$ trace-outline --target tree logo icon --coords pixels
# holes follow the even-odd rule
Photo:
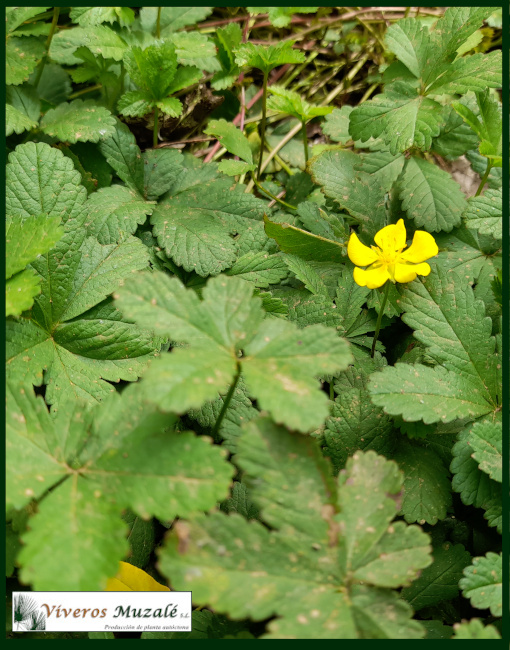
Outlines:
[[[46,629],[46,616],[44,611],[38,611],[38,606],[35,600],[27,594],[21,594],[13,598],[13,630],[15,623],[17,631],[38,631]]]

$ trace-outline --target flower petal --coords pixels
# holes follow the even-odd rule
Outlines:
[[[395,266],[395,280],[400,283],[405,283],[410,282],[415,279],[419,275],[426,276],[430,274],[431,269],[428,263],[414,264],[403,264],[397,263]]]
[[[385,265],[382,265],[365,270],[356,267],[353,274],[355,282],[360,286],[365,286],[372,290],[383,285],[390,277]]]
[[[378,259],[376,253],[370,248],[361,243],[356,233],[352,233],[348,243],[348,250],[347,250],[349,259],[355,264],[359,266],[367,266],[373,263]]]
[[[438,254],[438,247],[432,235],[427,232],[418,230],[414,234],[413,241],[410,247],[400,255],[400,258],[413,263],[419,263],[431,258]]]
[[[402,250],[406,244],[406,231],[403,220],[401,218],[397,223],[389,225],[383,228],[375,235],[374,239],[377,245],[385,252]]]

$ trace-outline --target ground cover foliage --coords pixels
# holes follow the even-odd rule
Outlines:
[[[143,633],[142,638],[499,639],[502,613],[501,245],[502,221],[501,11],[494,7],[405,9],[337,8],[22,7],[6,9],[6,103],[7,573],[9,590],[104,590],[112,579],[129,582],[129,566],[144,570],[140,583],[193,591],[193,633]],[[362,245],[372,246],[381,229],[403,220],[409,245],[416,232],[429,233],[438,245],[427,275],[373,289],[357,284],[347,245],[354,232]],[[460,163],[476,184],[471,191],[455,171]]]

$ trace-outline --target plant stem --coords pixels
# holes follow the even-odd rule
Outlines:
[[[268,73],[264,73],[263,83],[262,108],[261,135],[260,133],[261,140],[260,151],[260,155],[257,172],[257,180],[260,180],[261,172],[262,161],[265,145],[266,112],[267,90]]]
[[[153,147],[156,148],[158,144],[158,137],[159,115],[159,110],[157,106],[155,106],[154,111],[154,117],[153,138]]]
[[[161,13],[162,7],[158,7],[157,15],[156,28],[156,38],[159,39],[160,39],[161,34],[160,31],[160,25]]]
[[[228,392],[224,400],[223,406],[220,412],[213,428],[212,433],[213,439],[216,439],[218,432],[227,410],[230,402],[235,390],[240,377],[241,371],[241,367],[238,361],[236,374]]]
[[[101,83],[99,83],[94,85],[80,90],[75,92],[68,96],[68,99],[71,100],[93,91],[99,90],[103,87]]]
[[[475,195],[475,197],[480,195],[487,180],[492,168],[492,165],[490,160],[488,160],[487,165],[487,167],[484,175],[481,180],[480,184]]]
[[[272,199],[282,205],[288,208],[296,211],[298,207],[290,205],[271,193],[271,192],[263,187],[253,175],[252,180],[259,190],[263,192],[267,195]]]
[[[35,88],[37,88],[40,82],[44,68],[48,58],[50,45],[51,45],[52,39],[57,27],[58,20],[60,11],[60,7],[54,7],[53,12],[53,16],[49,34],[45,46],[45,53],[42,58],[39,67],[36,79],[34,85]]]
[[[391,282],[387,281],[385,286],[385,290],[381,307],[380,308],[376,324],[376,328],[373,340],[371,351],[371,358],[374,358],[376,345],[378,338],[379,333],[382,319],[386,305],[389,293],[390,287],[390,283]]]
[[[302,133],[304,149],[305,165],[305,169],[308,162],[309,158],[308,145],[307,136],[306,125],[305,121],[302,121]]]

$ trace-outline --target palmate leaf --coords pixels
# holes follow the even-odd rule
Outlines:
[[[478,231],[483,235],[490,235],[496,239],[502,239],[502,190],[495,190],[487,189],[483,196],[474,197],[469,199],[467,208],[463,214],[467,227]]]
[[[443,116],[444,121],[440,129],[440,133],[438,137],[434,139],[432,146],[432,150],[448,160],[455,159],[478,146],[478,137],[472,129],[452,107],[448,106],[443,108]]]
[[[472,450],[472,457],[478,464],[480,469],[490,476],[490,478],[498,482],[502,483],[502,432],[501,423],[497,422],[491,422],[486,420],[482,422],[476,422],[470,430],[467,439],[467,443]]]
[[[338,486],[313,439],[289,433],[266,418],[258,418],[247,425],[238,445],[236,461],[243,469],[251,496],[261,509],[261,519],[271,525],[271,532],[256,521],[248,522],[238,515],[215,514],[208,517],[198,516],[179,524],[161,553],[160,567],[176,589],[192,589],[196,602],[206,604],[234,619],[248,617],[258,621],[276,614],[277,619],[269,623],[266,638],[418,638],[424,634],[418,624],[409,620],[410,611],[389,589],[413,580],[419,568],[430,564],[428,538],[418,529],[401,523],[389,526],[396,512],[395,503],[372,489],[378,483],[390,495],[399,490],[401,480],[396,466],[373,453],[358,453],[349,461],[345,475]],[[361,497],[365,518],[357,523]],[[344,584],[345,571],[351,571],[349,584]]]
[[[197,31],[181,31],[172,33],[168,38],[174,45],[176,49],[177,61],[184,66],[191,66],[207,72],[217,72],[220,68],[220,64],[216,57],[216,50],[213,42],[209,40],[207,36]]]
[[[237,49],[235,53],[235,60],[237,65],[253,67],[259,69],[266,75],[275,67],[286,64],[301,63],[305,61],[304,53],[298,50],[293,50],[294,41],[281,41],[275,45],[265,47],[261,45],[256,45],[252,43],[242,43]]]
[[[349,133],[349,117],[354,107],[346,105],[341,108],[336,108],[328,115],[326,115],[322,128],[323,132],[332,140],[340,143],[345,144],[352,139]]]
[[[12,155],[7,170],[7,176],[12,178],[11,194],[8,198],[8,212],[15,218],[25,218],[29,223],[45,210],[51,215],[65,220],[64,235],[52,250],[31,263],[41,280],[42,292],[33,308],[30,318],[8,323],[7,348],[8,375],[21,382],[41,385],[43,378],[47,384],[46,400],[57,410],[60,402],[78,397],[93,400],[100,400],[114,388],[105,381],[134,380],[139,376],[148,361],[158,350],[160,342],[124,319],[111,304],[105,303],[97,307],[114,290],[125,275],[148,265],[148,250],[141,242],[124,231],[119,232],[119,241],[101,245],[95,236],[89,236],[88,230],[94,233],[94,218],[99,218],[98,234],[102,232],[104,222],[101,212],[87,209],[86,190],[79,184],[80,174],[70,168],[72,161],[46,144],[22,144]],[[22,188],[33,186],[29,201],[23,201]],[[26,170],[20,164],[25,159],[34,160],[34,166]]]
[[[385,39],[387,46],[412,73],[416,78],[421,78],[423,73],[428,71],[428,66],[430,63],[430,57],[434,48],[433,38],[431,32],[424,26],[423,22],[415,18],[405,18],[390,26],[386,32]]]
[[[49,110],[41,120],[41,130],[48,135],[56,137],[62,141],[71,143],[82,142],[95,142],[106,139],[114,133],[115,119],[108,110],[98,105],[92,100],[83,101],[78,99],[68,104],[60,104],[57,108]]]
[[[458,184],[448,173],[435,165],[425,160],[413,157],[408,161],[399,184],[402,207],[406,212],[408,217],[413,219],[416,227],[424,227],[428,232],[450,231],[461,223],[461,216],[467,205],[465,197]]]
[[[203,291],[204,301],[200,302],[193,290],[186,290],[176,278],[168,279],[164,274],[156,273],[136,276],[117,293],[117,301],[125,313],[137,323],[171,339],[190,343],[190,348],[179,348],[152,365],[141,387],[149,399],[154,399],[166,410],[183,413],[190,407],[198,407],[225,391],[233,379],[236,367],[240,367],[251,392],[258,400],[260,407],[270,411],[274,419],[302,432],[320,425],[327,414],[327,397],[318,388],[316,376],[332,373],[347,366],[351,358],[346,342],[333,331],[320,326],[299,330],[292,324],[278,319],[262,321],[264,317],[260,299],[252,296],[253,288],[241,279],[222,276],[210,280]],[[242,348],[244,356],[239,358],[238,353]]]
[[[481,609],[489,608],[492,615],[497,617],[502,615],[502,583],[503,579],[502,554],[498,554],[490,552],[484,557],[475,557],[472,564],[464,569],[464,577],[460,580],[459,585],[462,590],[464,597],[469,598],[472,606]]]
[[[386,86],[384,93],[354,109],[350,114],[350,122],[349,131],[353,139],[365,142],[370,138],[383,137],[392,154],[406,151],[412,147],[416,147],[422,150],[430,149],[433,138],[440,134],[441,106],[433,99],[419,95],[415,86],[402,82],[396,82],[390,86]]]
[[[30,522],[30,530],[24,537],[22,564],[23,580],[42,590],[101,590],[117,571],[120,561],[127,552],[126,526],[120,516],[126,506],[145,519],[156,516],[169,521],[177,515],[212,508],[218,500],[225,498],[234,468],[224,458],[225,452],[205,438],[189,433],[169,432],[174,420],[142,400],[138,391],[129,388],[121,395],[115,394],[103,405],[91,408],[79,401],[64,407],[54,419],[50,417],[41,399],[27,393],[12,391],[8,453],[12,470],[7,489],[10,501],[17,504],[41,497],[37,514]],[[66,571],[58,570],[63,561],[67,567]],[[59,554],[51,553],[58,546]]]

